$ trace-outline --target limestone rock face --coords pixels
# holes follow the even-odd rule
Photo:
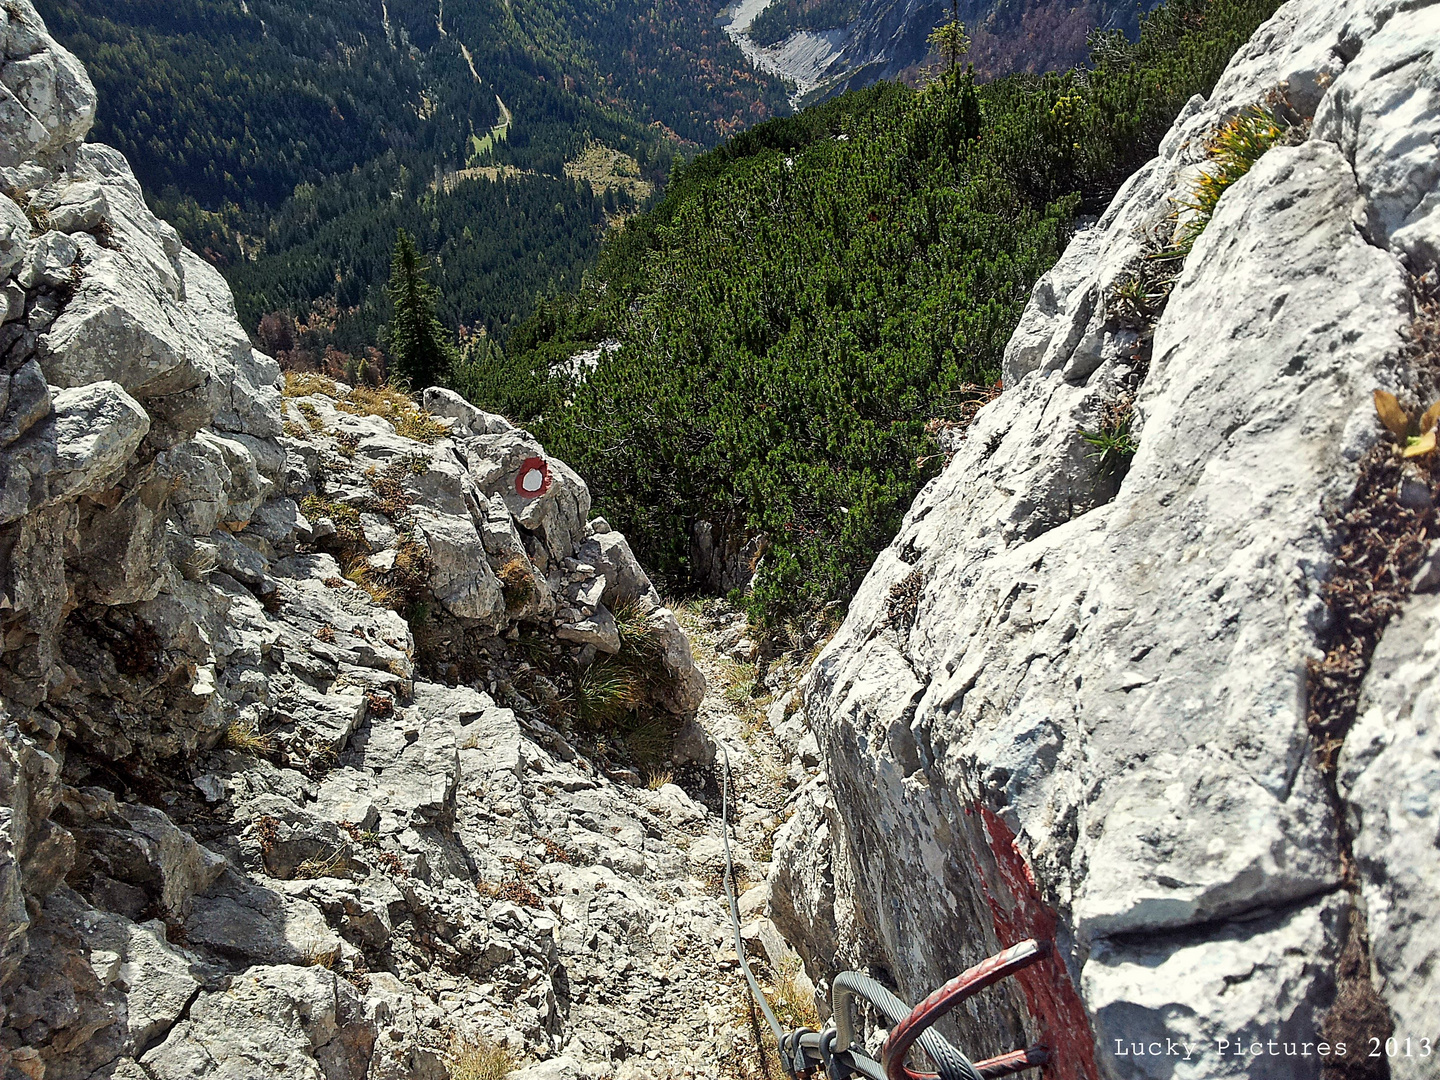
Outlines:
[[[403,395],[317,380],[287,386],[276,362],[251,348],[224,280],[151,213],[123,156],[84,141],[97,104],[83,67],[51,38],[28,0],[0,10],[0,1076],[73,1080],[312,1077],[316,1080],[444,1080],[454,1047],[483,1037],[539,1059],[569,1047],[593,1078],[648,1047],[645,1026],[612,1006],[630,992],[653,999],[674,956],[720,934],[719,916],[694,897],[685,834],[631,772],[608,777],[575,753],[556,726],[597,651],[585,628],[600,627],[606,653],[622,652],[617,611],[648,659],[646,707],[662,722],[690,723],[705,689],[685,636],[619,533],[590,518],[585,482],[526,433],[438,388],[424,394],[425,410]],[[666,1003],[672,1026],[716,994]],[[674,1030],[677,1061],[695,1032]],[[645,925],[633,946],[610,934]]]
[[[1377,649],[1362,694],[1357,720],[1342,752],[1340,782],[1355,832],[1354,851],[1361,873],[1378,986],[1389,1004],[1399,1032],[1431,1022],[1440,1006],[1435,970],[1440,958],[1440,936],[1430,915],[1440,903],[1440,851],[1436,844],[1436,823],[1440,818],[1440,713],[1437,709],[1436,651],[1440,646],[1440,598],[1432,593],[1417,597],[1399,619],[1391,623]],[[1427,1062],[1395,1058],[1391,1074],[1400,1080],[1415,1080],[1426,1075]]]
[[[1307,731],[1307,664],[1320,657],[1329,617],[1320,590],[1334,566],[1336,541],[1326,519],[1355,489],[1361,456],[1381,439],[1370,391],[1429,392],[1410,364],[1411,276],[1433,267],[1440,179],[1434,143],[1440,7],[1294,0],[1242,47],[1208,100],[1192,99],[1159,149],[1038,285],[1005,357],[1004,394],[980,412],[947,469],[919,495],[893,545],[879,557],[806,685],[805,712],[823,758],[824,778],[776,843],[802,859],[778,859],[771,910],[792,940],[808,939],[813,973],[878,963],[915,999],[983,956],[1030,935],[1056,940],[1058,960],[986,998],[956,1023],[972,1057],[1001,1052],[1028,1039],[1057,1047],[1064,1077],[1318,1077],[1317,1056],[1255,1061],[1215,1054],[1216,1039],[1317,1038],[1347,926],[1336,816]],[[1418,1030],[1436,1007],[1433,865],[1436,769],[1432,712],[1433,604],[1427,595],[1384,633],[1342,765],[1380,989],[1399,1030]],[[1135,330],[1116,314],[1113,292],[1152,238],[1167,239],[1217,126],[1280,89],[1312,130],[1267,152],[1226,194],[1188,257],[1156,327],[1147,370]],[[1104,467],[1076,430],[1097,431],[1103,410],[1133,386],[1139,448],[1122,479]],[[1206,1046],[1203,1064],[1122,1057],[1115,1041],[1172,1039]],[[823,830],[833,841],[825,859],[800,849]],[[891,597],[919,593],[913,619]]]

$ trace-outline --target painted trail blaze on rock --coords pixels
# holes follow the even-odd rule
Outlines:
[[[549,468],[544,459],[539,457],[528,457],[522,464],[517,476],[515,485],[517,494],[527,498],[534,498],[544,494],[550,486]]]
[[[1097,1080],[1094,1041],[1085,1009],[1059,955],[1055,955],[1013,976],[1020,987],[1030,1013],[1039,1026],[1040,1038],[1051,1050],[1051,1062],[1045,1069],[1046,1080]],[[974,856],[979,878],[992,914],[996,934],[1002,948],[1030,938],[1053,943],[1057,917],[1040,897],[1031,869],[1016,845],[1013,833],[998,815],[984,806],[978,807],[993,865],[986,868],[978,854]]]

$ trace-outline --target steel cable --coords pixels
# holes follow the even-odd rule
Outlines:
[[[762,991],[749,966],[742,938],[734,880],[732,855],[728,834],[728,800],[730,784],[730,769],[727,749],[721,744],[723,766],[722,791],[722,834],[726,871],[726,887],[730,910],[736,955],[755,1002],[759,1007],[775,1038],[780,1057],[790,1075],[794,1076],[793,1067],[785,1050],[787,1035]]]
[[[1014,963],[1019,947],[988,961],[943,987],[914,1010],[876,980],[853,971],[837,975],[832,986],[833,1023],[820,1033],[807,1028],[785,1031],[748,964],[740,923],[729,831],[729,796],[732,781],[727,749],[722,745],[722,793],[721,824],[725,866],[725,883],[736,956],[754,1001],[772,1032],[780,1060],[791,1080],[821,1064],[830,1080],[849,1080],[853,1075],[868,1080],[889,1080],[886,1069],[853,1043],[852,1000],[857,995],[875,1007],[892,1024],[890,1043],[899,1031],[906,1047],[916,1041],[937,1067],[938,1075],[903,1071],[914,1080],[990,1080],[1045,1062],[1044,1048],[1036,1047],[975,1064],[928,1025],[968,992],[956,995],[960,982],[1005,959]],[[1026,945],[1041,955],[1049,950],[1030,941]],[[1033,953],[1017,966],[1024,966],[1038,957]]]

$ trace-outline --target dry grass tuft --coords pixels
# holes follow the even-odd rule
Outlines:
[[[730,658],[722,658],[719,672],[723,687],[722,693],[725,700],[733,706],[742,708],[750,705],[753,699],[757,677],[757,670],[754,664],[735,660]]]
[[[822,1026],[813,994],[807,984],[808,980],[801,979],[802,966],[798,959],[791,959],[782,969],[770,987],[768,996],[777,1017],[786,1028],[792,1029],[806,1027],[817,1030]]]
[[[519,1065],[509,1048],[482,1037],[463,1038],[456,1036],[452,1041],[448,1057],[450,1080],[502,1080]]]
[[[338,397],[338,389],[334,380],[320,374],[289,371],[284,373],[283,397],[288,398],[301,397],[318,394],[333,398]]]
[[[408,512],[412,504],[412,498],[404,487],[404,479],[414,471],[409,458],[397,458],[381,470],[371,466],[365,473],[365,478],[373,493],[367,500],[366,509],[384,514],[393,519],[400,517]]]
[[[936,451],[922,456],[917,462],[917,466],[924,466],[937,457],[943,457],[943,464],[947,466],[954,456],[954,449],[940,451],[941,440],[952,445],[964,440],[965,435],[981,408],[1000,396],[1003,387],[1000,381],[988,385],[967,383],[949,392],[949,398],[939,415],[932,418],[925,425],[925,434],[936,441]]]
[[[522,607],[534,597],[536,592],[534,581],[528,560],[516,554],[505,562],[497,575],[502,587],[507,607],[514,609]]]
[[[415,402],[406,392],[390,385],[383,385],[378,387],[357,387],[344,396],[342,404],[337,407],[350,414],[376,416],[392,421],[403,414],[417,409]]]
[[[534,909],[542,908],[542,902],[538,894],[525,882],[515,879],[508,879],[501,884],[498,891],[498,896],[519,906]]]
[[[426,411],[418,409],[414,411],[405,413],[395,421],[396,432],[401,436],[423,442],[431,442],[449,435],[449,428],[440,424]]]
[[[271,815],[261,815],[254,823],[254,835],[263,855],[268,855],[273,850],[279,839],[279,821]]]
[[[317,407],[310,401],[300,401],[297,406],[305,419],[311,432],[324,432],[324,424]]]
[[[338,410],[354,415],[376,416],[390,422],[401,436],[424,442],[431,442],[448,434],[450,429],[435,420],[432,414],[419,407],[411,396],[401,389],[388,385],[378,387],[358,386],[343,393],[335,381],[322,374],[286,372],[283,393],[286,398],[300,398],[317,394],[333,399]],[[318,420],[318,411],[311,402],[298,402],[313,431],[322,430]]]
[[[403,595],[388,582],[384,580],[370,564],[364,555],[354,557],[345,574],[346,578],[369,594],[374,602],[383,607],[391,607],[403,601]]]
[[[924,575],[920,569],[916,568],[903,579],[892,586],[888,592],[887,609],[888,620],[903,636],[914,626],[918,612],[918,604],[923,594],[924,584]]]
[[[375,388],[358,386],[337,402],[337,409],[356,415],[377,416],[391,423],[399,435],[423,442],[432,442],[449,434],[449,428],[437,422],[431,414],[419,407],[407,393],[395,387],[387,385]]]
[[[296,878],[311,879],[330,877],[346,879],[349,875],[349,847],[345,843],[313,858],[305,860],[299,864],[295,874]]]
[[[320,967],[330,971],[338,959],[338,954],[321,943],[314,943],[305,948],[301,958],[303,965]]]
[[[753,1045],[743,1059],[726,1062],[727,1072],[738,1080],[781,1080],[788,1074],[779,1058],[776,1047],[750,995],[742,986],[733,1002],[732,1022],[750,1035]],[[764,987],[765,995],[781,1024],[788,1029],[807,1027],[816,1031],[821,1025],[813,997],[799,979],[800,965],[792,961],[792,965],[779,973],[776,979]]]
[[[1323,775],[1333,774],[1340,748],[1355,719],[1361,685],[1381,632],[1409,594],[1411,581],[1437,531],[1433,509],[1408,509],[1398,499],[1405,465],[1389,444],[1378,444],[1362,459],[1359,478],[1349,503],[1330,523],[1340,541],[1336,570],[1320,589],[1332,619],[1326,635],[1324,659],[1310,662],[1308,688],[1309,714],[1307,718]],[[1432,489],[1434,480],[1422,472]]]
[[[261,757],[274,753],[276,748],[274,735],[260,732],[254,724],[248,721],[236,720],[227,727],[221,741],[222,747],[238,752]]]
[[[646,779],[647,788],[652,791],[656,791],[665,786],[674,782],[674,774],[669,770],[662,770],[650,773]]]
[[[567,850],[555,842],[547,838],[542,838],[541,842],[546,850],[548,860],[553,863],[571,864],[572,860]]]

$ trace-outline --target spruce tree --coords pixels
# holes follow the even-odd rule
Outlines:
[[[971,42],[958,15],[958,0],[952,0],[950,19],[934,27],[927,39],[927,44],[939,53],[946,62],[946,74],[952,83],[957,79],[959,59],[969,50]]]
[[[392,315],[387,331],[387,339],[394,371],[417,391],[439,383],[447,377],[457,357],[456,349],[435,313],[439,290],[426,279],[427,265],[408,233],[399,229],[392,259],[392,271],[388,292],[392,305]]]

